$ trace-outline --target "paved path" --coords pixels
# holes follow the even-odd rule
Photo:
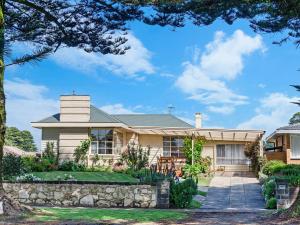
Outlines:
[[[264,209],[264,200],[261,194],[261,187],[258,181],[252,174],[248,173],[236,173],[225,172],[216,175],[212,180],[208,191],[207,196],[200,210],[206,211],[213,210],[223,210],[234,209],[238,210],[253,209]]]

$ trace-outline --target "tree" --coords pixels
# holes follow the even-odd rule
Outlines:
[[[6,128],[5,139],[5,144],[11,146],[15,146],[25,151],[36,151],[37,149],[36,145],[35,145],[33,137],[30,131],[25,130],[21,131],[18,128],[14,127],[8,127]]]
[[[120,4],[116,1],[104,0],[80,0],[76,1],[70,0],[0,0],[0,200],[3,204],[3,212],[6,214],[15,214],[22,208],[16,204],[5,194],[2,183],[3,171],[3,147],[5,139],[6,124],[5,97],[3,85],[5,67],[12,65],[39,61],[60,48],[67,47],[74,47],[82,49],[87,52],[94,52],[104,54],[124,54],[129,47],[125,45],[126,39],[126,22],[141,17],[141,12],[135,5],[129,4]],[[15,58],[10,53],[10,47],[16,43],[29,43],[32,50],[25,54]]]
[[[227,24],[232,24],[239,19],[245,19],[249,21],[251,27],[255,32],[270,33],[278,33],[284,36],[273,43],[280,44],[289,40],[294,41],[296,45],[300,45],[300,1],[296,0],[289,0],[285,1],[281,0],[203,0],[182,0],[156,1],[152,0],[144,1],[139,1],[135,0],[136,4],[143,3],[147,5],[152,5],[154,10],[154,14],[144,18],[144,22],[151,24],[158,24],[162,26],[169,25],[176,27],[181,27],[190,21],[197,26],[206,26],[212,24],[215,20],[220,19],[224,20]]]
[[[188,0],[104,0],[0,0],[0,201],[5,199],[5,195],[2,183],[3,168],[2,164],[6,117],[4,87],[3,89],[5,67],[16,64],[23,64],[27,62],[36,62],[63,47],[74,47],[82,49],[87,52],[94,52],[104,54],[124,54],[129,47],[125,45],[126,39],[127,22],[137,20],[152,25],[183,27],[188,19],[197,26],[208,25],[220,18],[231,24],[237,19],[244,18],[249,20],[252,28],[256,31],[274,33],[286,31],[287,36],[282,39],[279,43],[292,38],[299,45],[299,1],[295,0],[284,1],[280,0],[204,0],[200,1]],[[10,47],[15,43],[30,43],[34,50],[15,58],[11,58]],[[8,211],[4,203],[4,212]]]
[[[289,125],[299,124],[300,122],[300,112],[295,113],[292,117],[291,117],[289,121]]]

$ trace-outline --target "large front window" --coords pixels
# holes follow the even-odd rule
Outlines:
[[[245,155],[244,151],[245,147],[245,145],[241,144],[222,144],[216,146],[217,154],[217,158],[216,158],[218,166],[219,165],[242,165],[249,164],[249,160]]]
[[[299,159],[300,157],[300,135],[291,135],[291,158],[294,159]]]
[[[94,154],[112,154],[113,146],[113,130],[111,129],[92,129],[91,132],[91,140],[92,138],[91,147],[91,153]]]
[[[163,156],[170,157],[168,156],[180,157],[184,157],[183,148],[184,143],[184,139],[183,137],[165,136],[167,137],[163,137]]]

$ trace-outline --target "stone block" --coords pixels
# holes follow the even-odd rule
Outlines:
[[[94,200],[92,195],[88,195],[80,199],[79,203],[81,204],[79,205],[86,206],[93,206],[94,204]]]

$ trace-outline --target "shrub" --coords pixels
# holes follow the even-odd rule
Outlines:
[[[267,161],[267,163],[263,166],[262,171],[264,174],[269,175],[267,176],[273,175],[277,172],[278,172],[286,166],[286,165],[283,161],[277,160],[269,160],[271,161]]]
[[[186,164],[188,165],[185,165],[183,169],[184,173],[184,174],[186,177],[190,177],[196,180],[197,183],[197,178],[199,174],[203,171],[203,168],[201,164],[195,163],[197,164],[192,165]]]
[[[28,156],[26,157],[22,157],[22,162],[24,166],[24,171],[27,172],[37,172],[52,171],[57,169],[57,166],[53,162],[46,158],[40,158],[32,156]]]
[[[87,161],[87,155],[90,145],[91,141],[89,139],[87,140],[81,141],[80,145],[75,148],[74,152],[73,156],[74,154],[74,161],[79,164],[79,163],[82,164],[86,165]]]
[[[59,163],[58,170],[63,171],[86,171],[86,166],[83,164],[79,164],[73,161],[69,160],[67,160],[63,161],[60,165]]]
[[[273,197],[275,197],[276,187],[275,179],[272,178],[265,182],[262,188],[263,190],[263,194],[266,200],[268,200]]]
[[[18,176],[22,174],[24,172],[23,167],[23,163],[21,157],[11,153],[9,154],[5,154],[3,157],[3,177],[5,180],[9,180],[16,176]]]
[[[267,199],[266,208],[271,209],[276,209],[277,207],[277,201],[275,197],[270,198],[268,201]]]
[[[34,174],[24,174],[26,175],[19,176],[15,179],[18,181],[41,181],[42,179],[33,175]]]
[[[128,167],[132,168],[134,171],[138,171],[143,168],[147,166],[148,164],[149,157],[150,153],[150,149],[149,145],[148,147],[145,151],[141,146],[132,144],[133,145],[128,145],[127,150],[121,154],[121,162],[125,162],[126,163]]]
[[[56,164],[56,158],[54,152],[54,143],[52,142],[47,142],[46,145],[46,147],[42,154],[42,158],[47,159],[50,163],[55,164]]]
[[[199,161],[201,157],[201,153],[203,148],[203,145],[206,141],[205,137],[201,137],[197,138],[194,142],[194,151],[192,151],[192,139],[187,137],[187,138],[184,139],[184,142],[183,151],[187,161],[187,164],[192,164],[192,152],[194,152],[194,162],[198,162]]]
[[[193,197],[193,195],[197,194],[197,185],[194,181],[193,179],[187,179],[180,183],[175,183],[175,181],[173,180],[171,181],[170,194],[170,205],[177,208],[185,208],[189,207],[192,201]]]
[[[259,136],[254,142],[245,145],[245,155],[251,160],[251,164],[252,170],[257,177],[259,176],[259,173],[262,169],[266,162],[266,159],[260,155],[261,151],[260,140]]]
[[[113,166],[112,171],[117,172],[123,172],[125,169],[125,167],[123,163],[121,162],[116,162]]]

